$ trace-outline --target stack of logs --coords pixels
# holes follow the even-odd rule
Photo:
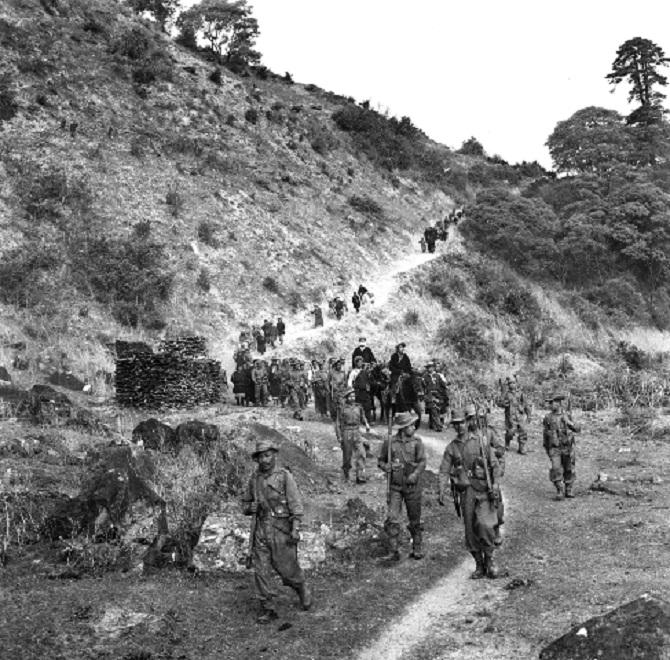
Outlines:
[[[117,402],[122,405],[145,408],[182,407],[193,407],[201,404],[221,401],[222,387],[220,362],[207,358],[205,340],[201,337],[183,337],[176,339],[162,342],[157,353],[149,352],[145,350],[133,351],[127,342],[117,342],[116,379]]]

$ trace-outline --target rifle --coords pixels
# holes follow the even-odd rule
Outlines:
[[[455,482],[451,479],[450,486],[455,510],[458,518],[462,518],[462,511],[460,499],[461,495],[458,491],[455,486]]]
[[[250,532],[248,552],[245,562],[245,567],[250,570],[253,566],[253,555],[255,544],[255,533],[257,525],[258,509],[257,511],[252,517],[250,528]],[[258,508],[257,487],[257,477],[254,473],[253,482],[253,500]]]
[[[483,523],[487,522],[494,526],[497,524],[498,518],[497,513],[498,499],[493,489],[490,473],[488,459],[486,455],[486,448],[484,442],[484,438],[482,433],[478,433],[480,448],[484,465],[487,487],[487,491],[489,502],[488,512],[484,509],[481,522]]]
[[[387,412],[388,421],[387,448],[387,479],[386,488],[387,504],[390,505],[391,499],[391,487],[392,471],[391,467],[392,459],[392,429],[393,407],[395,404],[395,395],[391,392],[391,388],[389,388],[389,400],[390,406]]]

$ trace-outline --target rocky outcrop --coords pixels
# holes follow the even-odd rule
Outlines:
[[[573,628],[570,632],[551,643],[540,652],[539,660],[591,660],[595,658],[601,658],[609,660],[663,660],[670,656],[670,603],[646,594],[639,598],[623,605],[601,616],[592,618]]]
[[[177,452],[186,446],[190,446],[199,454],[203,454],[220,441],[220,435],[219,428],[215,425],[206,423],[196,420],[190,420],[179,425],[176,429],[176,440],[175,444]]]
[[[178,453],[177,438],[175,430],[171,427],[154,418],[150,418],[141,422],[133,429],[132,436],[133,443],[140,444],[145,449],[166,452]]]

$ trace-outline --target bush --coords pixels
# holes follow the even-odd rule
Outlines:
[[[44,244],[31,242],[3,254],[0,263],[0,300],[5,303],[15,305],[19,307],[32,307],[41,302],[44,295],[49,295],[49,288],[45,283],[54,278],[56,270],[62,265],[63,256],[57,249],[47,248]]]
[[[485,263],[479,263],[475,270],[475,279],[477,287],[476,299],[495,313],[509,315],[522,322],[526,322],[540,319],[542,314],[538,301],[531,291],[521,284],[518,278],[500,268],[490,266]]]
[[[217,85],[221,85],[222,83],[222,74],[220,68],[217,67],[210,73],[208,77],[210,81]]]
[[[409,327],[417,326],[420,320],[420,316],[417,310],[407,310],[404,315],[404,324]]]
[[[385,218],[385,214],[384,210],[375,200],[368,196],[356,196],[354,195],[349,198],[348,202],[351,207],[362,214],[378,220],[381,220]]]
[[[111,46],[111,52],[136,61],[140,61],[149,55],[153,48],[152,38],[149,32],[144,28],[137,26],[133,26],[117,35]]]
[[[151,230],[151,221],[147,220],[136,222],[133,228],[133,233],[136,238],[140,240],[146,240],[150,236]]]
[[[96,300],[111,307],[113,315],[122,324],[132,326],[152,324],[155,328],[160,319],[158,304],[168,299],[175,274],[167,263],[167,257],[163,245],[145,241],[100,238],[96,240],[80,241],[73,251],[73,274],[77,285],[84,291],[92,291]]]
[[[173,74],[172,60],[159,43],[154,41],[154,36],[143,28],[136,26],[123,32],[116,38],[111,47],[111,52],[137,63],[132,72],[133,81],[140,85],[148,85],[158,79],[170,81]]]
[[[183,198],[179,192],[177,183],[173,183],[168,185],[168,189],[166,195],[166,203],[170,208],[172,216],[177,217],[183,207]]]
[[[258,114],[257,110],[253,108],[248,108],[245,112],[244,116],[246,121],[252,124],[257,124],[258,120]]]
[[[201,221],[198,226],[197,234],[199,241],[213,248],[217,248],[219,244],[216,234],[216,229],[209,221]]]
[[[207,292],[210,290],[211,286],[209,272],[206,268],[202,268],[199,273],[196,283],[197,285],[202,291]]]
[[[458,151],[458,153],[465,155],[485,157],[485,152],[484,148],[480,142],[474,137],[470,137],[469,139],[463,142],[461,147]]]
[[[465,360],[479,362],[491,361],[495,354],[493,340],[486,328],[486,322],[472,313],[468,313],[453,320],[444,322],[438,330],[437,337],[438,343],[452,347],[459,357]]]
[[[8,74],[0,76],[0,122],[10,120],[17,114],[19,105],[16,100],[16,96],[12,82]]]
[[[274,277],[270,276],[265,276],[262,281],[262,285],[265,289],[271,293],[278,294],[280,289],[278,283]]]

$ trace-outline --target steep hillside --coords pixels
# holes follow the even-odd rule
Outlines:
[[[198,331],[215,343],[238,334],[240,324],[294,311],[348,289],[349,282],[368,278],[376,267],[406,250],[412,234],[422,227],[421,217],[442,218],[454,204],[442,191],[407,172],[404,178],[372,163],[332,121],[334,111],[353,105],[349,100],[275,77],[239,77],[185,51],[116,3],[11,1],[0,12],[0,53],[5,110],[0,126],[0,242],[3,247],[3,333],[6,343],[27,342],[35,353],[68,354],[70,368],[89,378],[108,365],[98,346],[113,337]],[[441,149],[418,137],[428,151]]]

